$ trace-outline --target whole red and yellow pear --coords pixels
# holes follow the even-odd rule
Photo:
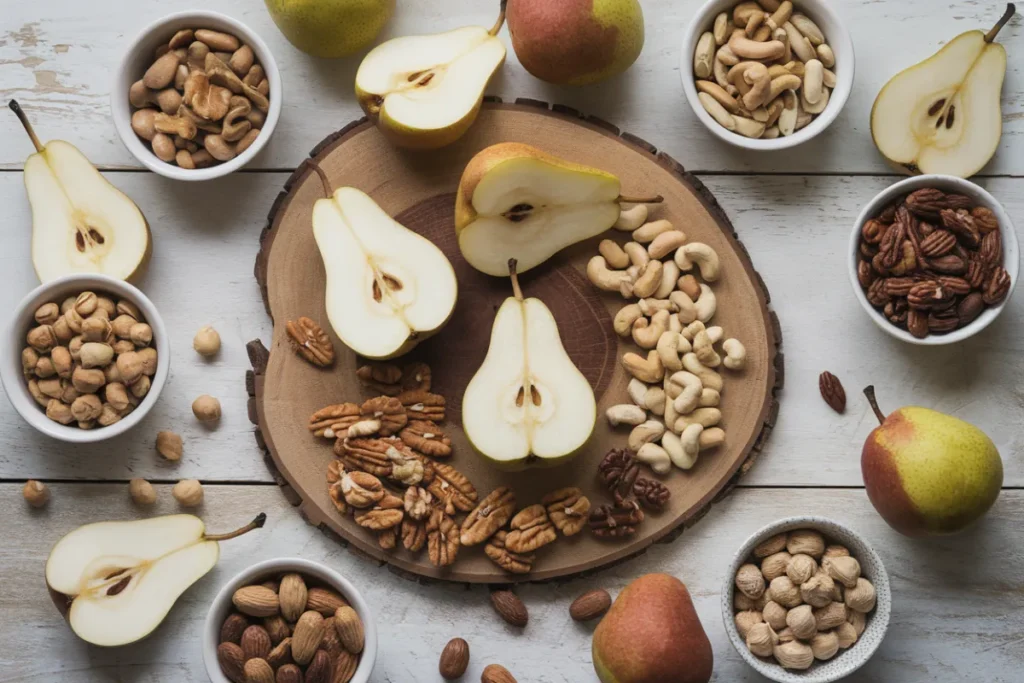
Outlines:
[[[999,496],[1003,480],[1003,466],[998,450],[990,438],[978,428],[962,420],[927,408],[910,406],[901,408],[886,416],[878,409],[872,386],[865,390],[880,423],[867,438],[862,451],[862,472],[868,497],[883,519],[895,530],[907,536],[925,536],[954,533],[963,529],[984,515]]]
[[[700,621],[687,588],[679,579],[666,574],[648,574],[633,581],[619,595],[594,632],[592,644],[593,663],[601,683],[707,683],[712,676],[713,654],[711,645]]]

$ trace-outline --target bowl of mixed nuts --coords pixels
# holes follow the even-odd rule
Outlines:
[[[876,196],[858,216],[850,238],[849,275],[856,297],[875,323],[887,333],[903,341],[925,345],[941,345],[959,342],[983,330],[999,316],[1016,286],[1019,268],[1019,251],[1015,229],[1006,210],[988,191],[966,180],[944,175],[922,175],[896,183]]]
[[[164,324],[152,302],[137,288],[121,280],[98,274],[66,276],[41,285],[27,295],[17,307],[6,333],[6,347],[0,369],[5,392],[20,415],[40,432],[63,441],[81,443],[101,441],[123,433],[141,421],[155,403],[169,374],[169,344]]]
[[[129,47],[118,68],[111,93],[111,105],[116,128],[125,146],[141,163],[154,172],[174,179],[196,181],[224,176],[246,165],[266,144],[276,125],[282,106],[282,84],[276,63],[264,41],[244,24],[217,12],[191,11],[169,15],[144,28]]]
[[[281,558],[261,562],[236,575],[216,594],[207,616],[203,636],[203,654],[208,675],[212,683],[282,682],[367,683],[374,667],[377,650],[377,629],[368,605],[351,583],[335,571],[321,564],[298,558]]]
[[[824,517],[788,517],[767,525],[748,538],[733,558],[721,595],[723,618],[729,639],[746,662],[767,678],[782,683],[830,683],[851,674],[869,660],[881,643],[888,626],[891,606],[890,583],[879,556],[858,533],[845,526]]]

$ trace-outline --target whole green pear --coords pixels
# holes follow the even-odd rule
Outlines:
[[[396,0],[265,0],[266,6],[278,28],[295,47],[308,54],[318,57],[335,58],[348,56],[369,46],[393,14]]]
[[[969,423],[934,410],[911,406],[901,408],[886,416],[878,408],[872,386],[864,390],[880,423],[869,435],[863,447],[861,465],[866,491],[873,506],[891,527],[906,536],[923,536],[953,533],[961,530],[982,517],[998,498],[1003,480],[1003,466],[997,447],[984,432]]]
[[[638,0],[507,0],[507,20],[514,50],[525,69],[539,79],[556,84],[583,85],[594,83],[624,72],[635,62],[644,45],[644,25],[642,9]]]

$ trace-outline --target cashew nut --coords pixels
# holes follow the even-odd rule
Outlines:
[[[718,326],[712,326],[710,327],[706,327],[706,331],[709,338],[712,344],[716,344],[721,341],[724,337],[724,331],[722,327]]]
[[[622,283],[627,276],[623,271],[617,271],[609,270],[607,262],[603,256],[595,256],[589,261],[586,269],[588,278],[592,284],[605,291],[619,291]]]
[[[644,444],[654,442],[660,440],[665,431],[665,427],[660,421],[652,420],[648,420],[634,427],[628,438],[628,447],[635,452],[641,448]]]
[[[731,67],[734,66],[740,62],[739,58],[731,49],[727,43],[721,47],[716,54],[716,61],[720,61],[723,65]]]
[[[652,242],[648,245],[648,253],[652,259],[661,259],[684,245],[686,241],[686,235],[682,231],[672,230],[673,231],[664,232],[656,236]]]
[[[718,353],[714,350],[711,340],[706,330],[698,332],[693,341],[693,351],[701,363],[705,366],[711,368],[717,367],[722,364],[721,358]]]
[[[800,75],[792,74],[784,74],[773,78],[770,87],[767,102],[773,102],[786,91],[795,90],[801,86],[802,82]]]
[[[775,126],[783,109],[783,104],[781,100],[777,98],[768,104],[768,118],[764,124],[770,128],[775,127]]]
[[[675,291],[670,294],[669,299],[678,309],[678,318],[682,324],[688,324],[697,319],[697,309],[693,300],[684,291]]]
[[[677,315],[670,316],[669,325],[669,331],[677,333],[681,333],[683,327]]]
[[[651,467],[652,471],[658,474],[666,474],[671,470],[672,464],[671,458],[665,450],[659,445],[652,443],[646,443],[636,453],[637,460]]]
[[[721,412],[718,408],[712,407],[695,409],[691,414],[678,417],[675,426],[675,431],[681,433],[691,426],[696,425],[700,426],[705,429],[716,426],[721,421]]]
[[[724,444],[726,435],[723,429],[716,427],[703,430],[700,435],[699,442],[699,448],[701,451],[718,447]]]
[[[673,260],[663,261],[661,284],[654,294],[654,298],[663,300],[670,296],[675,289],[677,280],[680,274],[680,270]]]
[[[679,457],[672,458],[673,464],[680,469],[687,470],[691,469],[696,463],[699,453],[699,437],[704,428],[699,425],[690,425],[684,429],[679,437],[676,437],[679,443]],[[672,454],[670,451],[670,458]]]
[[[634,426],[641,424],[647,419],[646,411],[637,406],[628,404],[622,404],[609,407],[606,411],[606,417],[611,426],[615,427],[623,424]]]
[[[816,53],[819,59],[826,68],[831,69],[835,64],[835,57],[832,49],[827,43],[822,43],[816,47]]]
[[[648,385],[633,377],[627,385],[627,393],[633,401],[638,407],[645,408],[644,399],[648,389]]]
[[[668,321],[671,314],[667,311],[663,310],[655,313],[653,317],[649,320],[643,317],[638,319],[633,323],[632,332],[632,337],[635,343],[642,348],[647,349],[654,349],[657,345],[660,338],[668,330]]]
[[[655,415],[660,416],[664,415],[666,403],[666,395],[663,388],[657,386],[653,386],[647,389],[644,399],[645,407]]]
[[[721,60],[716,58],[713,63],[713,74],[715,82],[724,89],[727,95],[732,99],[733,93],[729,89],[735,87],[728,81],[728,69],[726,64]],[[723,104],[728,109],[727,105]]]
[[[747,38],[755,39],[755,36],[766,20],[768,15],[762,11],[760,12],[755,12],[750,15],[744,29],[744,33]]]
[[[667,391],[663,419],[668,430],[674,431],[674,426],[679,416],[674,407],[674,400],[668,396]]]
[[[706,387],[702,392],[699,402],[698,407],[717,407],[720,403],[720,392]]]
[[[680,334],[669,331],[667,331],[662,334],[657,343],[656,349],[661,359],[663,367],[669,371],[678,371],[682,369],[682,365],[678,350],[680,338]]]
[[[715,295],[711,288],[704,284],[701,284],[701,295],[695,303],[695,307],[697,311],[697,316],[698,320],[705,322],[709,321],[715,314],[717,307],[717,300]]]
[[[746,363],[746,350],[743,344],[735,338],[731,338],[724,341],[722,345],[723,351],[727,354],[722,364],[727,368],[733,370],[739,370],[744,368]]]
[[[613,226],[615,230],[632,232],[645,223],[648,215],[648,208],[646,204],[637,204],[629,209],[620,211],[620,216]]]
[[[665,374],[664,369],[657,351],[653,350],[648,352],[646,359],[636,353],[630,352],[626,353],[622,359],[623,365],[632,376],[647,383],[652,384],[661,381]]]
[[[683,355],[683,366],[685,370],[695,375],[700,379],[703,386],[721,392],[724,386],[722,378],[717,372],[705,366],[699,361],[694,353],[688,353]]]
[[[782,42],[774,40],[759,42],[746,37],[743,32],[736,30],[730,38],[728,45],[734,54],[742,58],[754,60],[777,60],[785,54],[785,46]]]
[[[739,103],[725,90],[724,86],[716,82],[705,80],[699,80],[695,82],[695,86],[699,92],[707,93],[717,101],[731,114],[739,113],[740,109]],[[716,70],[721,66],[719,61],[715,60]],[[726,74],[725,79],[728,82]]]
[[[637,303],[631,303],[624,306],[615,316],[613,322],[613,329],[620,337],[626,337],[630,335],[632,328],[634,322],[643,316],[643,312]]]
[[[704,92],[699,92],[698,97],[699,101],[710,116],[720,125],[729,130],[735,130],[736,124],[733,115],[728,112],[714,97]]]
[[[629,257],[633,265],[642,268],[651,260],[645,248],[636,242],[629,242],[623,246],[624,251]]]
[[[813,20],[801,13],[794,13],[790,18],[790,22],[802,35],[806,37],[813,46],[821,45],[824,41],[824,37],[823,33]]]
[[[652,298],[640,299],[637,303],[643,315],[652,316],[661,311],[667,311],[674,314],[678,309],[675,304],[669,300],[665,299]]]
[[[734,116],[735,128],[735,132],[748,138],[757,139],[762,136],[766,128],[765,124],[746,117]]]
[[[699,283],[691,273],[680,277],[677,283],[678,288],[689,296],[693,300],[699,297],[700,293]]]
[[[683,331],[683,337],[692,342],[698,333],[705,330],[706,327],[702,321],[694,320],[685,327]]]
[[[745,27],[751,16],[759,12],[764,13],[760,5],[752,0],[748,0],[737,5],[733,10],[733,21],[736,26]]]
[[[768,68],[762,64],[757,64],[746,69],[743,74],[743,80],[752,87],[743,97],[743,104],[751,112],[767,102],[768,97],[771,85],[771,78],[768,72]]]
[[[703,389],[701,381],[696,375],[686,371],[681,371],[673,374],[670,379],[672,384],[680,387],[681,391],[673,400],[673,408],[678,415],[686,415],[697,409]]]
[[[640,276],[633,285],[633,295],[640,298],[651,297],[660,286],[663,267],[662,262],[657,260],[651,260],[643,268]]]
[[[605,239],[600,242],[598,249],[600,255],[604,257],[609,266],[616,269],[626,269],[630,264],[629,256],[623,250],[619,244],[609,239]]]
[[[695,264],[699,268],[701,276],[706,282],[713,282],[717,280],[720,274],[720,262],[716,251],[707,244],[700,242],[693,242],[679,247],[676,251],[674,259],[680,270],[685,272],[692,270]]]
[[[698,40],[695,50],[694,57],[694,73],[697,78],[708,78],[711,74],[715,48],[715,40],[713,32],[704,32]]]
[[[773,10],[768,10],[773,12],[765,22],[768,25],[773,29],[778,29],[782,27],[786,21],[789,21],[793,11],[793,4],[790,0],[782,1],[777,8]]]
[[[824,65],[819,59],[811,59],[805,65],[805,72],[803,80],[802,96],[805,101],[813,105],[818,103],[824,94],[824,86],[823,82],[824,74]]]
[[[661,219],[644,224],[634,231],[632,237],[634,241],[641,243],[647,243],[651,242],[659,235],[666,232],[674,230],[672,223],[667,220]]]

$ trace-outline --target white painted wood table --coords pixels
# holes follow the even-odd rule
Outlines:
[[[360,116],[350,85],[359,60],[314,60],[294,50],[275,28],[260,0],[142,1],[5,0],[0,11],[0,99],[18,98],[34,120],[40,137],[72,140],[140,205],[153,226],[155,253],[141,286],[160,309],[171,331],[171,379],[152,414],[130,434],[102,446],[73,448],[45,439],[20,420],[6,400],[0,409],[0,681],[198,683],[206,680],[198,637],[210,598],[225,579],[256,560],[295,554],[340,569],[362,589],[381,620],[381,646],[373,683],[436,681],[436,657],[449,637],[468,638],[474,656],[466,680],[476,680],[486,662],[502,662],[525,683],[575,683],[594,680],[589,651],[590,628],[569,621],[566,607],[576,594],[601,585],[614,591],[644,572],[667,571],[687,581],[716,652],[715,681],[760,681],[728,644],[718,607],[718,591],[731,554],[746,536],[771,519],[794,514],[828,514],[865,533],[884,559],[893,582],[894,605],[889,637],[854,681],[903,682],[1020,681],[1024,664],[1024,361],[1024,295],[1019,294],[989,331],[957,347],[919,349],[893,341],[869,322],[849,291],[844,256],[852,221],[864,203],[895,179],[870,144],[868,115],[873,97],[893,71],[923,58],[958,32],[990,25],[1003,9],[1000,1],[835,0],[855,40],[858,73],[850,103],[826,135],[800,148],[776,155],[744,155],[709,136],[685,103],[679,83],[679,45],[684,27],[701,0],[644,0],[648,40],[639,61],[623,78],[579,90],[550,87],[525,74],[513,55],[488,91],[504,98],[528,97],[575,106],[650,141],[700,175],[729,213],[771,292],[785,334],[786,382],[778,424],[758,463],[735,492],[678,541],[592,579],[520,589],[531,611],[530,625],[520,634],[492,613],[483,588],[413,584],[352,555],[305,524],[283,499],[261,460],[246,413],[244,342],[271,333],[251,268],[270,201],[289,173],[323,136]],[[142,26],[164,14],[196,5],[210,6],[250,25],[270,44],[286,81],[283,118],[266,151],[246,172],[205,184],[176,183],[142,171],[117,139],[109,114],[109,82],[122,50]],[[192,476],[208,484],[203,516],[220,528],[261,509],[269,514],[267,529],[225,546],[219,567],[186,594],[158,632],[138,646],[107,652],[77,642],[50,605],[42,578],[43,561],[58,537],[82,522],[135,516],[125,484],[133,476],[161,483],[159,513],[175,510],[168,484]],[[875,421],[858,389],[874,382],[884,408],[919,402],[980,424],[996,442],[1005,461],[1005,491],[985,521],[964,536],[926,541],[908,541],[888,529],[866,501],[859,469],[860,445]],[[4,323],[19,299],[37,283],[29,261],[30,215],[19,170],[31,147],[12,114],[0,113],[0,204],[4,210],[0,302]],[[1024,227],[1024,33],[1019,16],[1000,35],[1011,56],[1004,92],[1004,134],[998,154],[979,179]],[[386,37],[492,22],[495,0],[401,0]],[[818,397],[816,377],[827,368],[843,378],[851,400],[846,416],[835,416]],[[199,429],[189,413],[190,401],[201,392],[217,395],[225,415],[216,431]],[[209,322],[221,331],[225,349],[215,361],[202,363],[189,347],[196,328]],[[174,428],[185,437],[185,457],[174,467],[161,462],[152,448],[155,432]],[[27,477],[50,482],[54,498],[44,511],[29,511],[19,493]]]

